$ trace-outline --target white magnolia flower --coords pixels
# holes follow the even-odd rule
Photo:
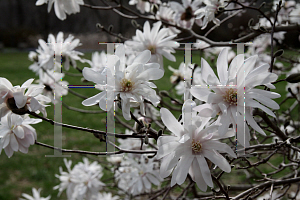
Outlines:
[[[162,56],[166,57],[169,60],[175,62],[176,60],[175,56],[170,53],[175,53],[174,47],[175,48],[179,47],[179,43],[176,42],[171,39],[173,39],[177,36],[176,34],[168,36],[169,29],[168,28],[164,28],[160,29],[160,28],[162,24],[160,21],[153,24],[153,28],[151,29],[150,30],[150,25],[148,21],[146,21],[143,28],[143,32],[137,29],[136,32],[136,36],[134,36],[132,41],[127,41],[126,40],[125,45],[135,52],[141,52],[145,50],[150,50],[151,54],[151,58],[149,62],[156,62],[160,64],[160,69],[163,69],[163,58]]]
[[[162,4],[161,6],[160,4],[158,11],[157,11],[155,16],[156,18],[157,19],[164,22],[168,22],[170,24],[176,24],[175,19],[175,11],[168,6],[166,5],[168,4]],[[171,35],[180,33],[181,31],[173,26],[167,26],[169,29],[168,35]]]
[[[145,156],[140,156],[139,160],[137,161],[134,159],[128,158],[123,161],[122,160],[121,166],[115,176],[119,183],[118,185],[125,190],[134,195],[139,194],[143,192],[149,192],[153,184],[158,186],[162,180],[159,176],[159,173],[156,164],[153,159],[147,159],[147,161]],[[125,183],[123,182],[127,183],[124,185],[119,184],[121,183]]]
[[[93,69],[99,70],[105,67],[106,67],[107,61],[107,56],[105,52],[103,50],[100,54],[99,52],[94,52],[92,55],[92,59],[90,63],[89,63]]]
[[[85,1],[81,0],[42,0],[37,0],[36,5],[37,6],[44,5],[42,4],[48,3],[48,13],[50,12],[53,4],[54,2],[54,8],[56,16],[61,20],[65,20],[66,18],[66,14],[71,15],[69,14],[74,14],[80,12],[80,5],[83,5]]]
[[[48,200],[52,197],[49,195],[49,196],[45,198],[40,196],[41,189],[40,187],[37,191],[35,188],[32,188],[32,190],[33,196],[31,196],[27,194],[23,193],[22,196],[26,199],[21,198],[18,200]]]
[[[39,102],[50,102],[51,100],[47,97],[41,94],[45,86],[39,86],[31,85],[34,79],[30,79],[24,82],[22,86],[14,86],[5,78],[0,77],[0,117],[2,117],[8,113],[9,111],[13,111],[14,113],[21,114],[25,114],[28,110],[31,112],[41,111],[45,118],[47,114],[46,111],[45,106]]]
[[[103,175],[102,171],[102,167],[95,161],[90,164],[87,158],[83,158],[84,163],[80,162],[71,169],[72,162],[64,159],[65,164],[67,168],[68,172],[64,172],[61,167],[59,168],[61,175],[54,175],[60,179],[61,183],[52,189],[59,189],[58,197],[62,192],[63,190],[67,189],[67,195],[68,199],[81,200],[85,199],[86,200],[91,200],[94,196],[98,194],[98,192],[105,184],[100,181],[100,179]]]
[[[99,103],[100,109],[109,111],[114,103],[114,99],[116,96],[120,96],[122,110],[124,118],[127,120],[131,120],[130,109],[131,100],[137,101],[140,105],[141,114],[145,114],[144,103],[144,99],[151,101],[154,106],[157,106],[159,99],[155,92],[152,88],[157,87],[148,80],[156,80],[161,78],[164,74],[163,70],[159,69],[159,65],[156,63],[148,63],[152,54],[149,50],[145,50],[136,57],[131,65],[126,68],[119,60],[119,57],[115,55],[111,55],[108,59],[108,67],[103,69],[102,71],[96,71],[90,68],[83,68],[83,74],[84,78],[97,84],[95,87],[102,90],[106,87],[106,90],[98,94],[83,101],[82,104],[86,106],[90,106]],[[116,50],[116,54],[121,51],[124,55],[124,46],[120,45]]]
[[[189,122],[183,126],[175,117],[174,117],[170,111],[164,108],[161,109],[161,117],[163,122],[166,126],[174,135],[168,136],[160,136],[158,139],[158,149],[156,157],[158,159],[162,159],[160,170],[160,176],[164,178],[170,175],[173,170],[171,182],[171,187],[175,185],[176,183],[180,185],[184,183],[188,173],[190,174],[193,180],[202,191],[206,191],[207,185],[213,187],[212,178],[207,159],[219,167],[224,171],[228,173],[231,171],[231,167],[225,158],[220,154],[217,151],[229,153],[232,157],[236,157],[232,149],[226,144],[218,141],[220,137],[217,132],[218,130],[218,125],[208,125],[210,118],[201,118],[197,116],[195,111],[188,112],[188,109],[191,109],[197,105],[191,100],[186,100],[183,106],[182,111],[184,121]],[[232,130],[224,137],[233,136],[233,131]],[[191,118],[189,120],[185,119],[187,115]]]
[[[70,64],[76,69],[76,60],[81,62],[85,62],[85,60],[78,57],[84,54],[83,53],[73,50],[77,47],[81,45],[80,40],[78,39],[74,39],[74,36],[70,35],[64,40],[63,32],[59,32],[57,35],[56,40],[53,34],[49,34],[48,37],[47,43],[41,39],[38,40],[39,46],[36,51],[38,54],[38,58],[36,62],[29,67],[30,69],[38,74],[41,67],[45,69],[52,70],[60,71],[61,66],[63,62],[66,70],[69,70]]]
[[[94,195],[93,200],[119,200],[119,196],[113,196],[111,195],[113,194],[104,192],[102,193],[98,193],[95,197]]]
[[[224,0],[204,0],[204,3],[207,5],[205,6],[207,7],[198,9],[195,13],[195,15],[197,15],[196,19],[200,19],[204,17],[203,22],[202,28],[200,29],[205,29],[207,25],[210,21],[213,21],[216,25],[220,25],[220,20],[217,18],[215,18],[215,14],[217,13],[219,8],[224,6]]]
[[[14,113],[10,113],[1,119],[0,132],[0,155],[3,148],[4,149],[6,154],[9,158],[13,155],[14,151],[19,151],[23,153],[28,153],[28,150],[29,146],[34,144],[36,139],[37,139],[36,130],[31,126],[28,124],[36,124],[42,121],[41,119],[33,119],[27,116],[28,115],[24,116],[24,118],[19,115],[13,114]]]
[[[296,5],[296,9],[295,7],[290,13],[290,20],[292,23],[296,23],[300,24],[300,5],[298,2]]]
[[[176,22],[178,26],[189,29],[192,28],[192,27],[195,21],[199,26],[202,24],[202,20],[198,19],[195,19],[195,12],[199,7],[202,2],[202,0],[182,0],[182,4],[181,4],[177,2],[169,2],[170,7],[176,12],[174,19]]]
[[[259,108],[271,116],[276,117],[274,114],[267,106],[273,109],[279,109],[279,105],[272,99],[281,97],[279,94],[272,92],[254,88],[257,86],[264,85],[272,89],[276,88],[271,83],[277,79],[277,75],[268,71],[270,65],[266,64],[254,68],[258,56],[253,56],[244,61],[243,54],[236,56],[232,61],[228,69],[227,61],[228,49],[224,48],[220,53],[217,62],[217,70],[219,78],[217,77],[212,69],[206,61],[202,57],[201,64],[201,73],[203,81],[208,85],[213,87],[200,87],[196,86],[192,87],[190,91],[193,96],[207,103],[196,107],[195,110],[198,111],[201,116],[214,117],[218,114],[218,122],[222,124],[219,129],[220,135],[224,135],[227,131],[230,124],[237,125],[237,129],[242,128],[243,123],[236,120],[245,119],[252,128],[262,134],[265,135],[264,131],[260,128],[253,118],[252,113],[252,108]],[[250,137],[248,126],[245,126],[245,134],[242,131],[238,132],[238,139],[241,144],[248,146]]]
[[[147,1],[141,0],[130,0],[129,3],[129,5],[136,5],[136,7],[143,15],[146,12],[150,12],[151,8],[151,4],[156,3],[154,4],[159,4],[162,2],[159,0],[151,0]]]
[[[56,72],[53,70],[46,70],[46,72],[45,72],[41,70],[39,72],[39,79],[38,81],[39,85],[44,86],[43,93],[43,94],[51,99],[52,103],[56,103],[54,102],[61,98],[61,96],[64,96],[68,94],[68,89],[66,89],[68,82],[66,81],[62,81],[63,76],[64,78],[64,73],[60,73]],[[54,97],[54,93],[55,91],[55,95]],[[54,98],[55,96],[55,100]]]

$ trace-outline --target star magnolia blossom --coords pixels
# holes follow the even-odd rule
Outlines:
[[[198,106],[194,108],[201,116],[214,117],[218,114],[218,122],[222,124],[219,129],[220,135],[224,135],[227,131],[230,124],[237,125],[238,130],[243,130],[243,121],[238,121],[245,118],[245,119],[250,126],[261,134],[265,135],[264,131],[260,128],[253,118],[252,111],[253,108],[259,108],[271,116],[275,117],[274,113],[270,110],[267,106],[273,109],[279,109],[279,105],[271,98],[280,98],[279,94],[272,92],[254,88],[257,86],[264,85],[272,89],[276,88],[271,83],[277,80],[277,75],[268,71],[270,65],[266,64],[254,68],[258,56],[253,56],[244,61],[243,59],[244,55],[242,54],[235,57],[228,68],[227,59],[228,50],[225,47],[220,53],[217,62],[217,70],[219,79],[204,58],[201,59],[201,71],[202,79],[207,85],[214,86],[213,88],[209,88],[206,86],[193,86],[190,91],[193,96],[206,103]],[[248,126],[245,126],[245,133],[242,131],[238,131],[237,140],[245,146],[248,146],[250,137]]]
[[[159,64],[155,63],[148,63],[152,54],[149,50],[145,50],[136,57],[131,65],[129,65],[126,69],[125,66],[120,64],[118,55],[111,55],[108,59],[108,67],[103,69],[102,71],[96,71],[90,68],[85,67],[83,70],[83,75],[85,79],[97,83],[95,87],[102,90],[106,87],[106,90],[98,94],[83,101],[82,104],[86,106],[90,106],[99,103],[99,105],[102,110],[109,111],[114,103],[114,98],[120,94],[123,115],[126,120],[131,120],[130,107],[131,100],[137,101],[140,105],[141,114],[144,114],[144,99],[151,101],[154,106],[157,106],[159,99],[155,91],[151,88],[156,88],[155,84],[147,81],[152,80],[156,80],[161,78],[164,74],[163,70],[159,69]],[[124,54],[124,46],[121,45],[117,48],[116,52],[121,50]]]
[[[70,63],[75,69],[77,65],[76,60],[83,62],[87,62],[79,57],[84,54],[83,53],[73,50],[77,47],[81,45],[80,40],[78,39],[74,39],[74,36],[70,35],[64,40],[64,36],[63,32],[58,32],[56,39],[53,34],[49,34],[48,37],[47,43],[41,39],[38,40],[39,46],[36,52],[38,53],[37,57],[39,57],[33,61],[36,61],[28,68],[37,73],[38,73],[42,66],[44,69],[60,71],[62,63],[64,63],[64,68],[69,71]],[[35,58],[33,53],[30,53],[32,58],[31,59]],[[52,57],[55,56],[55,59]]]
[[[25,114],[28,110],[32,112],[41,111],[45,118],[47,115],[45,106],[40,103],[41,101],[46,102],[52,101],[47,97],[41,94],[45,86],[37,86],[31,85],[34,79],[30,79],[24,82],[22,86],[14,86],[5,78],[0,78],[0,117],[5,116],[9,111],[13,111],[14,113],[21,114]],[[27,90],[26,92],[25,94],[25,90]]]
[[[129,3],[129,5],[135,5],[136,3],[136,7],[143,15],[146,12],[150,12],[151,8],[151,4],[150,3],[160,4],[161,3],[160,0],[151,0],[147,1],[141,0],[130,0]]]
[[[217,151],[229,153],[232,157],[236,157],[232,149],[227,145],[218,141],[220,137],[217,132],[218,130],[218,125],[208,125],[210,118],[201,118],[197,116],[195,110],[188,114],[187,110],[196,106],[192,100],[186,100],[182,109],[184,118],[186,114],[191,116],[191,120],[185,120],[190,122],[183,126],[177,120],[170,111],[164,108],[160,110],[161,114],[161,118],[166,127],[175,135],[167,136],[160,136],[158,139],[158,149],[156,157],[158,159],[162,159],[160,171],[160,176],[164,178],[170,175],[173,170],[171,182],[171,187],[175,185],[176,183],[180,185],[184,183],[188,173],[190,174],[193,180],[202,191],[206,191],[207,185],[213,187],[212,179],[209,167],[207,161],[207,159],[219,167],[224,171],[228,173],[231,171],[231,167],[225,158],[220,154]],[[225,136],[233,136],[233,130]]]
[[[169,2],[170,7],[176,12],[174,19],[177,23],[177,25],[188,29],[192,28],[192,27],[195,21],[196,22],[199,26],[203,23],[202,22],[199,18],[195,20],[195,12],[199,7],[202,2],[201,0],[194,0],[192,3],[192,0],[182,0],[182,4],[181,4],[177,2]]]
[[[37,137],[35,129],[31,126],[28,124],[34,124],[38,123],[42,121],[41,119],[32,119],[27,116],[24,117],[24,118],[19,115],[13,114],[14,113],[10,113],[1,119],[0,132],[0,155],[3,148],[4,149],[6,154],[9,158],[13,155],[14,151],[18,151],[18,150],[23,153],[27,153],[28,151],[29,146],[34,144]]]
[[[100,179],[103,175],[102,168],[96,161],[90,164],[87,158],[83,158],[84,163],[80,162],[71,169],[72,161],[68,161],[64,159],[65,164],[67,168],[68,172],[64,172],[61,167],[59,168],[61,175],[54,175],[60,179],[61,183],[52,189],[59,189],[58,197],[62,192],[63,190],[67,189],[67,195],[68,199],[72,199],[81,200],[85,199],[87,200],[91,200],[105,184],[100,181]]]
[[[220,25],[220,20],[216,18],[215,19],[215,15],[218,11],[218,8],[224,5],[224,1],[222,0],[206,0],[203,2],[207,5],[206,6],[205,8],[201,8],[196,11],[195,10],[195,15],[197,15],[196,19],[200,19],[204,17],[203,22],[202,28],[200,29],[205,29],[208,23],[208,22],[213,21],[216,25]]]
[[[20,198],[19,200],[48,200],[52,197],[50,196],[49,196],[45,198],[40,196],[41,189],[40,187],[37,191],[35,188],[32,188],[32,190],[33,196],[31,196],[27,194],[23,193],[22,196],[27,199]]]
[[[157,19],[164,22],[164,21],[169,23],[170,24],[174,24],[175,26],[175,11],[172,9],[166,4],[163,4],[159,6],[159,10],[157,11],[155,16],[156,18]],[[167,26],[169,29],[168,35],[171,35],[180,33],[181,31],[173,26]]]
[[[143,192],[148,191],[151,189],[151,185],[153,184],[158,186],[162,180],[159,176],[159,172],[156,168],[156,163],[153,162],[153,159],[147,159],[143,156],[140,156],[139,161],[138,163],[135,159],[128,158],[123,160],[121,164],[122,167],[120,167],[118,173],[115,174],[116,179],[121,183],[125,183],[127,184],[121,186],[120,184],[118,185],[122,188],[130,193],[134,195],[139,194]]]
[[[61,20],[65,20],[66,18],[66,14],[71,15],[69,14],[74,14],[80,12],[80,5],[83,5],[85,1],[81,0],[42,0],[37,0],[36,5],[37,6],[44,5],[42,4],[48,3],[48,13],[50,12],[53,4],[54,2],[54,8],[56,16]]]
[[[134,36],[132,41],[126,41],[124,44],[134,52],[141,52],[145,50],[150,50],[151,54],[151,58],[149,62],[158,62],[160,65],[160,69],[163,69],[163,58],[162,56],[166,57],[169,60],[175,62],[176,60],[175,56],[170,53],[175,53],[174,47],[175,48],[179,47],[179,43],[176,42],[171,39],[173,39],[177,36],[176,34],[168,36],[169,30],[168,28],[164,28],[160,29],[160,28],[162,24],[160,21],[153,24],[153,27],[150,31],[150,25],[148,21],[146,21],[143,28],[143,32],[137,29],[136,32],[136,36]]]
[[[40,70],[39,74],[39,78],[38,82],[40,86],[44,86],[43,93],[43,94],[51,99],[52,103],[54,103],[62,96],[64,96],[68,94],[68,90],[65,88],[63,87],[68,85],[68,82],[66,81],[61,81],[61,80],[64,76],[64,74],[62,73],[55,72],[52,70],[46,70],[46,72]],[[55,95],[54,97],[54,93],[55,91]],[[55,96],[55,100],[54,98]]]

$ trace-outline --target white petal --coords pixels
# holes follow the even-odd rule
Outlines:
[[[202,155],[201,156],[197,156],[197,160],[200,167],[201,173],[204,179],[206,184],[211,187],[213,187],[213,184],[211,174],[209,168],[205,159]]]
[[[160,112],[161,116],[161,118],[163,122],[170,131],[176,135],[176,136],[181,137],[184,131],[183,127],[176,119],[170,111],[165,108],[161,108]]]
[[[32,85],[30,84],[34,81],[33,77],[32,79],[28,79],[27,81],[22,84],[21,88],[27,88],[30,86],[28,85]]]
[[[213,113],[213,106],[212,108],[211,104],[204,104],[197,106],[193,108],[196,111],[198,111],[200,116],[205,117],[211,117]]]
[[[218,74],[221,84],[226,84],[228,77],[228,48],[223,48],[218,57],[217,62],[217,70]]]
[[[9,159],[13,154],[14,152],[13,149],[9,146],[8,146],[4,149],[5,151],[5,152]]]
[[[98,94],[87,99],[82,102],[83,105],[86,106],[91,106],[97,104],[100,100],[106,93],[106,91],[102,91],[104,92],[98,93]]]
[[[167,135],[165,136],[160,136],[157,141],[157,145],[159,146],[163,146],[162,145],[170,142],[177,141],[178,139],[178,137],[176,137]]]
[[[238,71],[243,64],[244,62],[244,54],[240,54],[236,56],[231,62],[231,63],[229,67],[228,76],[229,76],[228,79],[229,80],[235,79]]]
[[[251,107],[255,107],[259,108],[265,112],[269,115],[275,118],[276,118],[275,114],[268,108],[262,105],[256,101],[251,99],[250,99],[244,103],[246,104],[244,105]]]
[[[245,114],[246,120],[251,127],[263,135],[266,136],[266,135],[262,129],[261,129],[253,118],[253,116],[248,112],[250,111],[246,111]]]
[[[138,55],[134,60],[133,63],[145,64],[150,60],[151,56],[151,52],[148,50],[146,50],[144,51],[139,54]]]
[[[159,185],[160,183],[158,179],[151,174],[149,173],[147,173],[146,177],[147,175],[147,177],[150,181],[152,183],[156,185]]]
[[[41,105],[34,97],[31,97],[30,102],[30,107],[33,112],[34,112],[40,109]]]
[[[210,82],[208,81],[209,75],[211,76],[213,80],[210,81],[214,82],[218,82],[219,85],[220,83],[214,72],[209,65],[205,59],[201,58],[201,70],[202,78],[206,83]]]
[[[157,80],[163,77],[164,73],[164,71],[160,69],[156,69],[150,68],[152,69],[147,69],[140,74],[136,77],[137,79],[148,80]]]
[[[55,1],[54,4],[55,13],[57,17],[61,20],[65,20],[66,18],[66,14],[63,10],[63,7],[62,9],[57,1]]]
[[[231,168],[229,164],[225,158],[217,152],[216,151],[212,152],[213,151],[209,151],[205,150],[207,151],[203,151],[204,156],[207,158],[220,168],[224,171],[228,173],[231,171]]]
[[[19,147],[19,145],[16,139],[14,134],[11,134],[10,137],[10,147],[13,149],[11,150],[18,151]]]
[[[194,178],[197,185],[199,189],[205,192],[207,189],[207,185],[202,175],[203,174],[198,172],[201,170],[199,165],[197,161],[197,159],[194,159],[192,163],[193,173],[194,171],[195,178]]]
[[[23,95],[23,92],[17,92],[13,93],[13,94],[15,101],[16,104],[18,108],[21,108],[25,106],[27,99],[27,97]]]
[[[143,182],[146,188],[146,189],[150,189],[151,188],[151,184],[147,178],[146,177],[145,175],[144,177],[142,177]]]
[[[178,164],[176,168],[177,168],[178,166],[179,170],[177,174],[176,180],[177,184],[181,185],[182,184],[183,184],[187,176],[189,169],[191,166],[193,159],[194,161],[194,156],[188,156],[186,157],[182,157]]]
[[[220,141],[215,141],[211,140],[209,141],[208,141],[204,143],[203,144],[203,148],[209,150],[213,150],[211,149],[217,150],[222,152],[227,153],[233,157],[236,158],[236,154],[234,152],[227,144],[219,142]]]
[[[261,103],[273,109],[278,109],[280,108],[278,104],[273,100],[268,97],[264,96],[265,95],[261,95],[257,93],[255,93],[250,92],[246,94],[245,97],[251,98],[255,99]]]
[[[18,126],[17,127],[16,126],[14,130],[13,128],[13,131],[17,137],[21,139],[24,138],[24,129],[22,127]]]
[[[178,142],[170,142],[165,144],[161,146],[160,146],[157,152],[156,158],[159,159],[171,153],[180,145]]]
[[[82,71],[82,73],[85,79],[89,81],[91,81],[98,84],[105,84],[106,82],[106,76],[104,75],[98,71],[96,71],[90,68],[85,67]]]
[[[174,157],[174,153],[172,153],[167,155],[162,159],[160,169],[160,176],[161,178],[165,178],[170,175],[173,169],[168,170],[170,162],[173,158]]]

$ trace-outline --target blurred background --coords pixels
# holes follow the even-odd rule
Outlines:
[[[81,49],[99,49],[98,42],[116,42],[115,38],[97,30],[96,26],[97,22],[106,27],[113,24],[113,32],[120,33],[126,37],[131,38],[135,33],[135,28],[132,24],[131,20],[122,18],[114,12],[110,10],[106,11],[95,10],[81,6],[80,13],[70,15],[63,21],[59,20],[55,15],[53,7],[50,13],[47,12],[47,4],[40,6],[35,6],[36,0],[8,0],[10,1],[0,0],[0,49],[10,48],[25,49],[35,49],[38,45],[38,39],[47,39],[49,33],[56,35],[59,31],[63,31],[66,35],[71,32],[77,38],[79,38],[82,44]],[[243,17],[235,17],[227,21],[209,34],[209,38],[215,41],[229,41],[238,37],[244,34],[248,31],[248,21],[253,17],[254,23],[258,22],[258,12],[251,10],[243,14]],[[286,34],[286,44],[296,47],[300,47],[300,43],[298,37],[300,33],[292,31]],[[85,0],[85,4],[104,6],[101,1],[95,0]],[[269,11],[272,6],[272,0],[265,0],[266,4],[264,8]],[[122,4],[138,12],[135,6],[129,6],[127,1],[121,1]],[[199,27],[194,26],[195,31],[200,34],[203,32]],[[142,27],[145,20],[136,20]],[[256,4],[259,5],[264,1],[258,0]],[[206,31],[214,24],[210,23]],[[227,17],[224,14],[220,19]],[[182,33],[183,36],[187,33]]]

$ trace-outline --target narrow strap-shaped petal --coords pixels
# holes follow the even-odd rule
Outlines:
[[[205,182],[208,186],[213,187],[212,176],[211,178],[211,173],[208,166],[206,161],[203,155],[199,155],[198,154],[197,159],[201,172],[202,176]]]
[[[207,158],[220,168],[224,171],[228,173],[231,171],[231,167],[225,158],[220,154],[216,151],[212,150],[214,151],[209,151],[205,150],[207,151],[203,151],[204,156]]]
[[[228,79],[228,48],[223,48],[218,57],[217,62],[217,70],[218,74],[221,84],[226,84],[226,83]]]
[[[202,175],[202,173],[199,173],[199,170],[201,170],[199,165],[197,159],[194,159],[192,163],[192,167],[194,172],[194,176],[196,176],[194,178],[197,185],[199,189],[205,192],[207,189],[207,185]]]
[[[176,135],[176,136],[181,137],[184,131],[183,127],[177,120],[170,111],[165,108],[161,108],[160,112],[161,116],[161,118],[163,122],[170,131]]]
[[[194,161],[194,156],[184,156],[186,157],[182,157],[177,166],[180,169],[177,174],[176,179],[177,184],[181,185],[182,184],[183,184],[187,176],[189,169],[191,166],[193,159]]]

